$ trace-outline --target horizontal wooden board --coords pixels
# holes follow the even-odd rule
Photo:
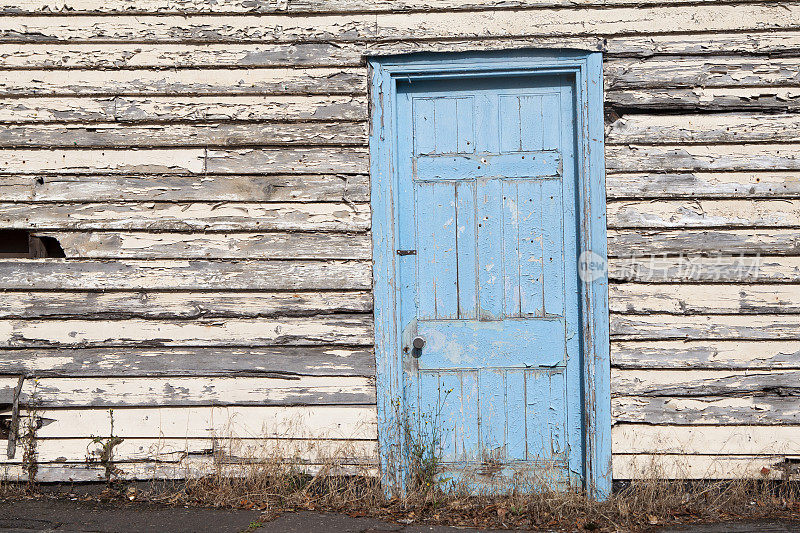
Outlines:
[[[735,87],[754,86],[761,87],[796,86],[800,85],[800,65],[795,58],[756,58],[744,56],[729,56],[720,54],[715,56],[702,58],[658,57],[631,60],[627,59],[614,59],[606,61],[603,68],[604,79],[607,90],[667,87],[713,87],[718,86]]]
[[[260,406],[372,404],[376,402],[374,379],[361,377],[325,376],[282,378],[236,376],[232,377],[106,378],[42,378],[25,382],[20,400],[26,403],[35,402],[43,408],[56,407],[182,406],[199,405],[256,405]],[[114,420],[115,429],[124,425]]]
[[[0,224],[7,228],[54,230],[133,230],[191,232],[262,231],[338,231],[359,232],[368,230],[370,225],[370,210],[368,204],[328,203],[196,203],[45,203],[33,205],[22,203],[0,203]]]
[[[0,100],[0,121],[10,123],[77,123],[76,128],[86,127],[87,123],[130,122],[149,124],[167,122],[250,121],[291,121],[366,120],[367,108],[366,98],[358,96],[311,96],[307,95],[243,96],[220,95],[215,97],[207,96],[162,96],[122,97],[118,96],[100,97],[83,96],[63,97],[23,97]],[[119,127],[105,124],[97,124],[101,135],[104,127]]]
[[[4,304],[0,310],[0,318],[76,318],[99,319],[134,318],[164,319],[219,318],[244,318],[290,316],[339,313],[368,313],[372,311],[372,297],[369,291],[346,291],[266,292],[210,291],[206,289],[201,292],[155,292],[141,291],[133,292],[113,291],[109,292],[45,291],[8,291],[3,293]]]
[[[614,479],[652,479],[656,478],[677,479],[734,479],[741,478],[764,479],[783,479],[783,471],[776,467],[785,461],[783,456],[757,455],[747,456],[664,454],[659,455],[643,454],[614,454],[612,461],[612,475]]]
[[[8,149],[0,150],[0,173],[36,174],[133,173],[177,174],[228,173],[368,173],[368,155],[366,149],[359,147],[322,147],[314,148],[296,147],[229,149],[230,150],[198,148],[127,149],[87,149],[65,150]]]
[[[93,43],[0,44],[0,55],[5,69],[100,68],[149,68],[240,67],[355,66],[363,64],[363,56],[431,51],[431,43],[423,41],[400,41],[375,43],[366,42],[320,42],[225,44],[199,44],[191,43],[169,44],[133,43],[105,44]],[[605,51],[606,56],[650,57],[657,54],[684,55],[717,55],[721,49],[730,54],[767,54],[775,56],[800,53],[800,32],[791,30],[750,31],[746,33],[715,33],[617,36],[609,38],[556,36],[550,37],[487,38],[479,40],[440,40],[434,45],[437,51],[502,50],[526,48],[568,48]]]
[[[608,203],[608,224],[610,228],[663,228],[700,227],[746,227],[755,228],[800,227],[800,200],[699,200],[686,200],[616,201]]]
[[[672,230],[608,230],[608,254],[612,257],[626,257],[668,254],[733,254],[800,255],[800,232],[796,229],[722,229],[704,230],[694,229]]]
[[[683,172],[679,173],[663,172],[608,173],[606,180],[607,197],[612,198],[656,198],[665,199],[679,197],[735,198],[758,197],[800,197],[800,173],[794,169],[789,171],[753,171]]]
[[[51,376],[66,377],[157,376],[220,376],[265,375],[356,376],[375,377],[375,358],[370,347],[331,346],[234,347],[134,348],[103,347],[99,348],[7,349],[0,351],[0,372],[35,377]]]
[[[205,69],[158,70],[132,69],[110,71],[82,69],[44,71],[30,70],[5,70],[0,83],[0,95],[12,96],[47,95],[62,95],[221,94],[362,94],[366,92],[366,70],[362,67],[309,67],[302,69],[251,67],[247,69],[224,69],[206,65]],[[800,71],[795,60],[790,58],[757,59],[740,56],[720,56],[713,59],[697,58],[685,58],[609,59],[603,68],[606,90],[658,88],[664,87],[767,86],[797,86],[800,82]]]
[[[260,123],[238,124],[234,123],[147,125],[94,124],[89,126],[51,124],[6,126],[0,129],[0,148],[19,147],[77,147],[81,148],[104,147],[114,148],[125,147],[141,148],[152,147],[202,146],[221,147],[250,146],[268,146],[292,144],[307,145],[365,145],[367,140],[366,122],[340,122]]]
[[[53,289],[70,290],[206,290],[263,290],[370,289],[372,280],[371,264],[365,261],[274,261],[142,260],[14,260],[2,259],[0,263],[0,289],[43,290]]]
[[[212,173],[291,172],[308,173],[365,173],[369,171],[369,152],[363,147],[347,147],[343,148],[325,147],[323,148],[262,148],[219,150],[207,150],[205,157],[205,171]]]
[[[263,471],[263,467],[257,465],[249,465],[246,460],[219,461],[209,457],[197,457],[191,456],[179,462],[153,461],[142,461],[122,463],[120,471],[114,480],[135,481],[190,479],[220,475],[224,477],[233,477],[249,471],[253,476]],[[41,463],[37,465],[36,483],[59,483],[106,482],[105,467],[97,464],[88,464],[84,461],[77,463]],[[355,464],[330,465],[298,464],[291,471],[312,475],[360,476],[373,477],[378,476],[378,468],[374,466]],[[22,464],[12,464],[0,465],[0,476],[9,481],[23,482],[27,480],[28,475]],[[271,472],[271,465],[266,465],[267,470]]]
[[[660,110],[681,111],[693,111],[697,110],[708,111],[761,111],[776,112],[785,111],[796,112],[800,107],[800,88],[772,88],[768,87],[758,88],[710,88],[642,89],[623,89],[605,92],[605,104],[624,111]]]
[[[613,369],[612,374],[612,396],[617,397],[625,396],[648,397],[694,397],[735,395],[742,396],[749,394],[772,395],[797,398],[800,393],[800,386],[798,381],[800,370],[696,370],[692,369],[672,370],[639,370]]]
[[[611,336],[615,339],[700,339],[739,339],[770,340],[775,339],[800,340],[800,316],[793,314],[706,315],[677,315],[652,313],[647,315],[630,315],[612,314],[610,322]]]
[[[4,175],[0,181],[0,196],[7,201],[78,202],[127,201],[190,201],[299,202],[326,202],[335,201],[364,202],[369,201],[369,176],[365,174],[280,175],[168,175],[59,174],[54,175]]]
[[[709,32],[737,30],[794,28],[800,7],[794,2],[780,5],[766,4],[707,5],[609,8],[592,10],[556,9],[495,11],[489,14],[483,12],[427,13],[412,15],[397,13],[372,15],[368,14],[309,16],[286,15],[198,16],[188,18],[177,16],[55,17],[51,16],[29,16],[23,29],[13,17],[0,22],[0,37],[7,42],[38,42],[75,40],[180,42],[185,41],[223,42],[230,41],[358,40],[373,39],[389,40],[520,36],[648,34],[661,33],[665,27],[681,28],[682,32],[702,31]]]
[[[678,144],[693,143],[705,144],[724,143],[765,142],[769,143],[784,142],[800,142],[800,117],[796,114],[724,113],[709,114],[630,114],[618,119],[606,127],[606,144],[659,144],[674,143]]]
[[[659,35],[634,35],[613,37],[606,40],[605,49],[609,55],[617,55],[649,57],[658,54],[681,55],[717,55],[722,51],[733,54],[762,54],[793,55],[800,51],[800,32],[789,30],[780,31],[751,29],[744,33],[730,33],[720,32],[689,34],[672,33]]]
[[[765,282],[776,282],[795,283],[800,282],[800,258],[793,256],[787,257],[735,256],[717,255],[709,257],[691,256],[667,257],[656,255],[645,257],[617,258],[609,260],[609,278],[614,281],[630,281],[667,283],[682,282],[750,283]]]
[[[647,172],[657,171],[662,172],[688,170],[800,170],[800,145],[786,144],[719,145],[692,145],[670,146],[632,145],[614,145],[606,147],[606,167],[609,171],[624,172],[642,171]]]
[[[86,428],[92,428],[93,434],[100,437],[112,436],[111,422],[113,418],[113,435],[126,438],[262,438],[321,439],[377,439],[376,407],[372,405],[263,407],[259,406],[216,406],[208,407],[191,406],[177,407],[127,407],[110,409],[100,408],[66,408],[50,409],[41,407],[36,410],[36,416],[43,418],[46,423],[37,432],[38,438],[80,438],[86,436]],[[28,413],[24,405],[20,413],[26,417]]]
[[[89,233],[50,233],[42,232],[35,235],[56,239],[68,258],[130,258],[167,259],[171,258],[298,259],[370,259],[372,243],[369,234],[308,233],[254,233],[210,234],[101,232]]]
[[[612,284],[609,288],[609,303],[611,312],[634,314],[669,313],[681,315],[694,315],[703,313],[761,315],[773,313],[800,313],[800,285],[759,285],[737,284],[682,285],[678,284],[628,284]],[[702,322],[703,316],[697,319]]]
[[[377,440],[343,440],[231,439],[227,438],[209,439],[126,438],[114,447],[113,459],[115,463],[126,463],[144,461],[178,462],[187,457],[215,456],[224,461],[239,460],[243,462],[269,460],[282,463],[286,466],[297,464],[377,464]],[[36,439],[36,461],[43,463],[78,463],[82,462],[97,463],[102,444],[90,438],[75,438],[71,439]],[[5,454],[0,454],[0,464],[20,463],[24,451],[22,444],[18,442],[14,459],[8,459]]]
[[[732,425],[736,426],[752,424],[775,425],[800,424],[800,410],[796,396],[758,395],[734,394],[730,396],[682,397],[620,397],[612,398],[612,415],[615,423],[631,422],[629,423],[699,425]]]
[[[611,345],[611,362],[615,368],[638,369],[752,369],[800,369],[800,341],[780,340],[751,340],[653,341],[615,341]]]
[[[229,96],[235,94],[249,95],[270,94],[364,94],[366,90],[366,70],[357,68],[308,68],[304,69],[266,68],[235,70],[209,68],[182,70],[118,70],[114,71],[94,70],[38,71],[9,70],[0,72],[0,96],[61,95],[111,95],[115,96],[152,94],[171,95],[194,95],[213,94]]]
[[[334,344],[357,345],[369,345],[372,341],[372,317],[368,315],[318,315],[320,316],[240,319],[157,320],[129,319],[109,321],[87,320],[0,320],[0,347],[62,347],[139,346],[148,347],[223,346],[320,345]]]
[[[169,2],[156,2],[152,0],[118,0],[104,5],[92,0],[24,0],[20,2],[12,2],[7,0],[0,5],[0,13],[9,15],[50,13],[87,14],[99,13],[110,14],[132,14],[170,13],[181,14],[223,13],[344,13],[426,11],[493,10],[499,9],[522,8],[540,9],[550,7],[575,7],[579,8],[659,4],[664,0],[503,0],[492,2],[482,2],[478,0],[369,0],[309,0],[282,2],[275,0],[253,3],[242,0],[235,0],[217,4],[204,3],[198,0],[173,0]],[[674,0],[673,4],[701,4],[712,0]]]
[[[717,427],[713,426],[688,427],[682,426],[655,426],[635,424],[618,424],[612,430],[612,453],[617,454],[684,454],[689,455],[714,453],[720,455],[800,455],[800,426],[789,426],[779,427],[746,425]]]

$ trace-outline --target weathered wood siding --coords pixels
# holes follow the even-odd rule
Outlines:
[[[612,324],[614,477],[661,474],[692,477],[779,474],[773,465],[800,452],[800,30],[800,2],[681,0],[226,0],[0,0],[0,228],[24,228],[60,241],[67,259],[0,259],[0,372],[6,393],[25,375],[22,403],[49,422],[38,431],[41,480],[98,479],[103,468],[84,465],[91,437],[114,433],[127,439],[116,451],[129,478],[170,476],[177,465],[201,468],[226,437],[265,447],[315,462],[330,454],[374,466],[376,450],[367,141],[367,54],[543,47],[602,50],[606,53],[607,181]],[[22,474],[20,451],[7,461],[10,475]]]

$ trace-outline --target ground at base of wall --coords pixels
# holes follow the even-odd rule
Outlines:
[[[487,529],[469,529],[414,523],[406,524],[401,522],[362,517],[352,517],[345,514],[304,511],[285,514],[266,522],[259,511],[240,509],[206,509],[156,505],[139,502],[116,502],[84,501],[77,498],[66,499],[62,497],[15,500],[0,503],[0,533],[68,532],[75,533],[103,532],[128,533],[142,533],[156,531],[168,531],[172,533],[308,533],[333,531],[343,533],[431,533],[480,532]],[[725,522],[710,524],[694,524],[654,530],[660,533],[791,533],[800,530],[800,521],[763,521]]]
[[[320,518],[315,526],[297,531],[417,531],[409,526],[436,527],[448,532],[445,526],[508,530],[624,532],[653,531],[666,527],[673,533],[690,524],[693,532],[702,523],[736,522],[742,526],[720,530],[741,533],[752,531],[775,532],[800,530],[800,486],[795,482],[760,482],[752,481],[698,482],[642,481],[619,486],[607,502],[593,502],[576,493],[550,492],[481,497],[447,494],[434,490],[415,494],[404,499],[385,499],[373,481],[355,477],[322,479],[306,476],[293,479],[207,478],[184,482],[38,485],[27,486],[4,483],[0,488],[0,531],[154,531],[140,528],[150,519],[175,524],[175,528],[156,528],[165,531],[204,531],[203,524],[230,524],[231,531],[271,531],[280,524],[291,525],[299,513],[325,513],[339,518]],[[45,517],[62,507],[67,510],[78,507],[91,510],[86,516],[107,525],[93,529],[53,527]],[[749,529],[745,521],[766,520],[760,529]],[[142,513],[144,520],[127,519],[132,514]],[[358,524],[372,524],[364,530]]]

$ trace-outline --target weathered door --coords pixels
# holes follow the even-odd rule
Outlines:
[[[556,74],[457,80],[397,82],[397,152],[398,282],[401,329],[401,348],[405,405],[418,440],[438,437],[445,469],[481,483],[523,474],[555,481],[582,475],[580,328],[577,227],[576,144],[574,77]]]

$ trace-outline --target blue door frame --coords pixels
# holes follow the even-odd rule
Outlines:
[[[559,51],[515,51],[482,53],[410,55],[371,59],[371,131],[370,140],[375,319],[375,343],[377,370],[378,432],[382,481],[388,492],[403,491],[406,477],[407,459],[402,428],[405,409],[403,368],[400,350],[404,326],[400,321],[399,306],[400,298],[398,248],[399,239],[397,190],[398,126],[397,108],[399,83],[453,79],[462,80],[535,75],[568,75],[574,82],[577,142],[575,146],[578,206],[578,248],[583,270],[606,260],[605,178],[603,148],[604,125],[603,120],[602,57],[599,52]],[[577,472],[588,494],[601,500],[611,492],[611,443],[610,374],[607,274],[602,268],[580,278],[579,290],[583,415],[582,443],[583,457],[581,472]]]

